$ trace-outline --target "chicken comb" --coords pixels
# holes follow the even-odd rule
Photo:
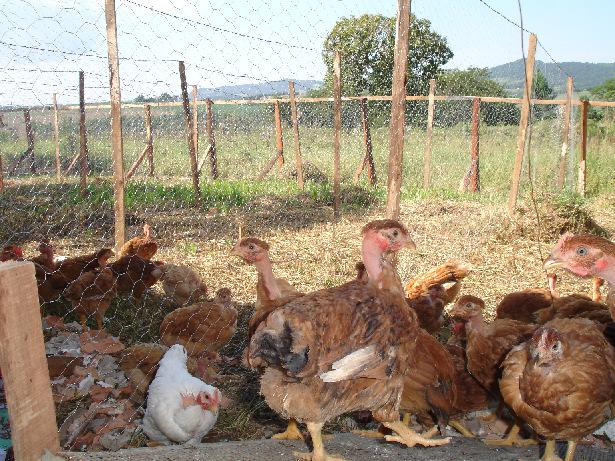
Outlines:
[[[239,243],[240,246],[244,246],[250,244],[250,243],[255,244],[266,250],[270,250],[270,245],[266,242],[260,239],[253,237],[248,237],[240,240]]]
[[[366,224],[362,229],[362,236],[369,231],[377,231],[383,229],[392,228],[396,228],[400,230],[407,235],[408,231],[406,227],[398,221],[390,219],[383,219],[379,220],[374,220]]]

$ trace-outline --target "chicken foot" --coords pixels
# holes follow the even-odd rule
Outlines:
[[[519,434],[520,428],[519,424],[515,423],[510,430],[508,434],[505,438],[501,439],[488,439],[484,440],[484,444],[491,446],[516,446],[525,447],[538,444],[538,442],[531,438],[526,439],[522,438]]]
[[[397,435],[386,435],[385,439],[390,442],[397,442],[405,445],[409,447],[413,447],[418,444],[424,446],[439,446],[447,444],[451,441],[449,437],[434,440],[430,439],[438,432],[438,428],[434,427],[428,431],[421,434],[414,431],[401,421],[396,421],[394,422],[383,422],[383,425],[394,431]]]
[[[302,460],[311,461],[347,461],[342,458],[334,457],[327,453],[324,447],[321,431],[324,423],[316,423],[308,422],[307,427],[312,439],[313,449],[310,453],[293,452],[293,455]]]
[[[551,439],[547,440],[543,456],[540,461],[563,461],[556,453],[556,449],[555,440]],[[568,457],[569,453],[567,452],[566,461],[571,461],[572,457]],[[574,454],[574,448],[576,448],[576,444],[575,442],[572,455]],[[569,449],[570,451],[570,444]]]
[[[476,437],[472,431],[471,431],[466,427],[460,421],[456,420],[450,420],[448,424],[451,427],[465,437],[472,438]]]
[[[286,440],[304,440],[303,435],[298,427],[296,419],[291,418],[288,423],[287,427],[285,431],[272,436],[273,439]]]

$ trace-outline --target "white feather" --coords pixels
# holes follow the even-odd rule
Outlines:
[[[357,350],[332,363],[332,370],[319,375],[323,382],[338,382],[349,378],[361,371],[365,366],[376,358],[375,347],[371,345]]]

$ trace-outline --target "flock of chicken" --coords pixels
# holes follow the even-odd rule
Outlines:
[[[474,436],[460,421],[465,414],[497,405],[496,418],[505,406],[512,417],[512,426],[505,440],[485,440],[491,445],[536,444],[534,437],[526,439],[519,437],[525,422],[547,443],[542,460],[556,461],[555,440],[568,440],[567,460],[573,460],[576,443],[615,415],[612,408],[615,392],[615,243],[592,235],[563,235],[544,264],[547,271],[561,267],[580,277],[594,277],[594,299],[578,294],[559,296],[555,289],[556,274],[549,274],[549,290],[531,289],[509,294],[498,304],[496,319],[488,323],[483,317],[484,301],[472,295],[458,296],[469,270],[456,260],[413,278],[404,288],[392,262],[396,252],[414,245],[405,226],[394,220],[371,221],[362,230],[362,262],[356,264],[357,278],[339,286],[304,294],[274,275],[267,242],[253,237],[238,240],[232,252],[258,271],[256,306],[248,327],[244,364],[261,372],[261,391],[269,406],[289,421],[287,430],[275,438],[304,439],[296,423],[306,423],[313,443],[312,453],[295,453],[301,458],[316,461],[337,460],[324,449],[321,431],[325,422],[345,413],[368,410],[381,425],[377,436],[409,446],[436,446],[448,443],[448,438],[433,438],[448,425],[467,436]],[[119,292],[131,292],[136,298],[160,279],[166,292],[185,305],[169,313],[160,326],[161,341],[169,347],[155,351],[140,344],[129,348],[127,355],[148,396],[143,428],[152,441],[197,442],[215,425],[222,396],[218,389],[195,377],[201,358],[217,352],[235,333],[237,317],[228,289],[220,289],[212,301],[193,302],[207,293],[206,287],[190,269],[151,260],[157,248],[146,225],[143,236],[126,243],[115,263],[106,263],[112,254],[107,248],[92,255],[56,262],[50,244],[41,243],[41,255],[34,260],[41,301],[61,294],[73,303],[84,324],[87,315],[96,315],[99,326],[111,299]],[[444,345],[433,336],[443,327],[445,305],[455,302],[448,314],[454,322],[450,339]],[[599,287],[604,279],[610,286],[606,304],[601,303]],[[417,434],[409,425],[411,414],[428,430]],[[15,247],[5,247],[2,259],[20,259]]]

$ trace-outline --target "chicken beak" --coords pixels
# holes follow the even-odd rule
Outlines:
[[[230,254],[236,256],[241,256],[240,249],[240,242],[238,241],[231,250]]]
[[[409,236],[404,246],[404,248],[411,249],[413,250],[417,248],[415,243]]]
[[[545,270],[552,270],[556,268],[563,267],[564,263],[556,257],[552,255],[550,255],[545,262],[543,266]]]

